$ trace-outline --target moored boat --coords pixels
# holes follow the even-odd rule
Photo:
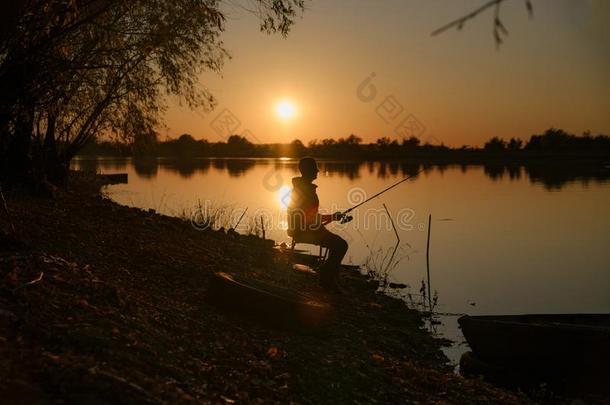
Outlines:
[[[480,359],[488,363],[499,366],[555,370],[579,367],[587,367],[589,371],[601,372],[610,374],[610,314],[559,314],[555,315],[513,315],[491,316],[462,316],[457,320],[473,353]]]
[[[228,310],[261,322],[283,327],[299,327],[316,328],[325,325],[333,319],[333,309],[330,304],[318,298],[312,297],[292,290],[249,278],[232,275],[222,272],[217,272],[211,277],[207,295],[208,300],[212,303]]]

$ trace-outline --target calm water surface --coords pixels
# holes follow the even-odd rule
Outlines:
[[[355,218],[350,224],[330,226],[351,244],[345,261],[355,264],[371,263],[378,269],[383,267],[382,260],[390,254],[397,240],[382,204],[386,205],[398,230],[400,242],[395,258],[401,260],[391,273],[392,281],[409,284],[413,300],[418,301],[421,282],[426,279],[426,243],[428,215],[432,215],[430,251],[431,287],[439,295],[436,311],[449,313],[490,314],[610,312],[610,167],[574,168],[563,165],[553,167],[455,166],[431,166],[414,178],[353,212]],[[199,206],[212,211],[224,206],[227,220],[237,221],[244,209],[249,211],[237,230],[244,233],[254,229],[254,219],[264,218],[267,238],[290,243],[285,231],[285,209],[292,178],[297,175],[295,160],[205,159],[194,161],[169,160],[93,159],[81,158],[74,163],[75,167],[105,173],[129,173],[129,184],[107,186],[104,192],[120,204],[154,209],[161,213],[179,216],[193,212]],[[321,208],[332,212],[348,206],[423,168],[419,165],[404,163],[346,163],[329,161],[320,163],[321,170],[317,182]],[[454,362],[465,349],[455,316],[444,316],[438,331],[457,343],[446,352]]]

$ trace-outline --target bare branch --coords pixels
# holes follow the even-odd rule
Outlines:
[[[454,27],[461,30],[466,22],[476,17],[487,9],[500,4],[506,0],[491,0],[478,8],[467,14],[443,26],[432,32],[431,36],[435,36]]]
[[[475,18],[489,9],[493,7],[494,9],[493,31],[493,35],[496,46],[500,46],[503,42],[503,37],[508,36],[508,31],[500,17],[500,7],[505,0],[489,0],[469,13],[461,17],[446,24],[432,32],[431,35],[435,36],[444,32],[452,28],[456,28],[457,30],[461,30],[467,22]],[[530,0],[526,0],[525,3],[526,9],[530,18],[533,18],[533,6]]]

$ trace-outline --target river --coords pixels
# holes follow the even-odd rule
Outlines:
[[[406,162],[358,162],[320,161],[320,175],[316,182],[322,210],[332,212],[350,207],[406,176],[416,174],[413,178],[354,211],[354,220],[346,225],[336,224],[329,227],[350,243],[345,261],[381,273],[388,271],[390,281],[409,285],[407,289],[393,290],[412,305],[422,307],[421,284],[427,282],[426,257],[429,214],[431,218],[429,253],[430,289],[436,301],[435,312],[447,314],[440,317],[441,324],[434,327],[439,334],[455,341],[445,352],[455,364],[466,347],[457,325],[457,314],[586,313],[610,313],[610,166],[581,167],[564,163],[553,165],[507,165],[498,163],[482,165],[422,165]],[[285,210],[293,177],[298,176],[294,159],[170,159],[83,158],[74,160],[73,168],[106,173],[128,173],[128,183],[106,186],[103,192],[118,203],[157,211],[164,214],[194,218],[195,226],[201,225],[200,213],[216,214],[218,226],[233,227],[247,207],[247,212],[237,229],[241,233],[261,231],[261,219],[268,238],[287,243]],[[390,217],[394,223],[400,240],[392,264],[387,264],[398,241]],[[304,245],[296,245],[300,248],[313,249]]]

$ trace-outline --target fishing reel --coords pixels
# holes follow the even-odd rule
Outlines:
[[[344,224],[349,222],[353,220],[353,216],[345,214],[346,215],[343,215],[340,221],[341,224]]]

